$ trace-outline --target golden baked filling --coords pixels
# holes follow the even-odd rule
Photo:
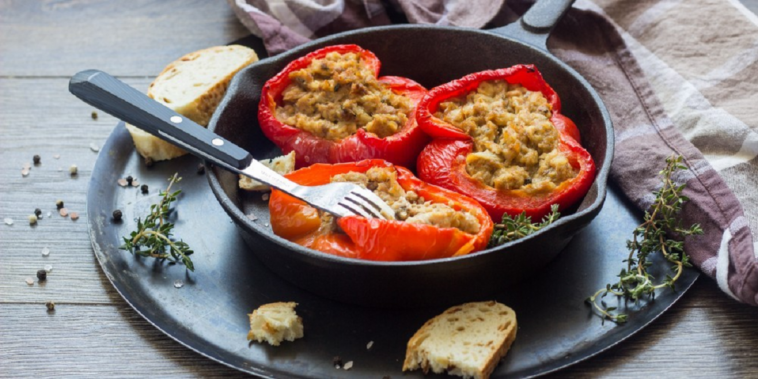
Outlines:
[[[442,228],[455,228],[467,233],[475,234],[479,232],[480,224],[475,216],[465,211],[459,211],[447,204],[435,203],[426,200],[413,191],[405,191],[397,181],[397,174],[392,168],[373,167],[364,173],[352,172],[336,175],[331,178],[331,182],[351,182],[373,191],[394,210],[396,220],[412,223],[431,225]],[[322,229],[334,231],[337,226],[330,214],[322,212]]]
[[[337,141],[352,135],[361,127],[383,139],[400,131],[407,121],[413,106],[410,98],[395,93],[378,81],[373,71],[363,63],[360,55],[353,53],[341,54],[337,52],[331,52],[322,59],[313,60],[308,67],[288,74],[292,82],[282,91],[282,103],[276,108],[275,117],[280,121],[325,139]]]
[[[528,193],[542,193],[551,191],[563,182],[576,176],[578,172],[559,149],[560,135],[550,120],[552,113],[550,105],[542,93],[529,91],[519,84],[510,84],[502,80],[483,81],[477,89],[463,96],[442,102],[435,116],[460,129],[473,138],[474,150],[465,157],[467,174],[485,184],[497,189],[512,190],[524,190]]]

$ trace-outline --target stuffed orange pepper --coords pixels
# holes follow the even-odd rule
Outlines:
[[[273,189],[269,203],[271,222],[274,233],[300,245],[327,253],[345,257],[381,261],[408,261],[452,257],[466,254],[486,248],[493,229],[493,224],[485,209],[475,201],[467,197],[421,181],[408,170],[382,160],[366,160],[358,162],[330,165],[318,164],[290,173],[285,176],[296,183],[309,186],[326,184],[332,182],[352,182],[371,190],[386,202],[395,212],[395,220],[371,219],[355,216],[336,218],[282,192]]]

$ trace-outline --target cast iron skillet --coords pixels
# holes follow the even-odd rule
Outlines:
[[[490,31],[415,25],[372,28],[339,34],[312,42],[277,57],[265,59],[242,70],[236,75],[206,130],[104,73],[93,70],[80,72],[70,80],[69,90],[83,100],[201,156],[215,156],[220,164],[239,169],[246,169],[251,159],[249,152],[259,159],[279,155],[280,151],[262,135],[256,117],[262,85],[292,60],[324,46],[347,43],[354,43],[374,52],[382,62],[382,74],[410,77],[429,88],[473,72],[525,63],[535,64],[562,99],[564,113],[575,121],[583,137],[583,146],[589,151],[599,168],[595,182],[581,203],[549,227],[526,238],[494,248],[460,257],[414,262],[376,262],[338,257],[307,249],[274,235],[270,228],[267,204],[260,194],[248,194],[238,190],[236,174],[215,166],[208,175],[211,188],[225,210],[239,227],[250,250],[269,268],[291,282],[315,293],[344,302],[375,306],[411,306],[444,305],[488,297],[530,275],[554,258],[567,244],[575,233],[587,225],[599,212],[605,197],[607,177],[612,156],[613,136],[610,118],[597,94],[582,77],[547,51],[546,41],[550,31],[574,0],[541,0],[516,23]]]
[[[219,168],[212,169],[208,176],[212,191],[238,227],[251,252],[273,271],[293,283],[317,294],[345,302],[373,306],[405,307],[429,305],[448,305],[468,300],[483,299],[529,276],[553,259],[567,244],[575,233],[587,225],[599,213],[605,198],[607,178],[613,153],[613,135],[610,117],[598,95],[584,78],[547,51],[546,42],[551,29],[570,7],[574,0],[543,0],[534,5],[520,20],[502,28],[485,31],[471,29],[418,25],[376,27],[347,32],[319,39],[277,56],[262,60],[240,71],[235,77],[209,125],[209,129],[252,153],[258,160],[282,154],[260,131],[256,115],[262,86],[289,62],[324,46],[348,43],[356,44],[375,53],[382,62],[381,75],[396,75],[408,77],[430,88],[474,72],[525,63],[534,63],[561,98],[564,113],[575,121],[581,132],[583,145],[590,153],[599,169],[594,184],[579,206],[551,226],[524,239],[462,257],[416,262],[377,262],[343,258],[307,249],[274,235],[269,227],[268,209],[260,194],[251,195],[238,190],[236,175]]]

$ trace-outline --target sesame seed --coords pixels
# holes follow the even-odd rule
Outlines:
[[[53,271],[53,266],[51,265],[45,265],[44,267],[44,271],[48,273]]]

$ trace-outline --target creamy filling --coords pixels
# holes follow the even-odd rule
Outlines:
[[[330,180],[334,182],[351,182],[373,191],[394,210],[396,220],[410,223],[431,225],[443,228],[455,228],[467,233],[475,234],[479,232],[480,228],[479,222],[475,216],[463,210],[456,210],[450,204],[434,203],[423,198],[413,191],[405,191],[397,181],[397,173],[391,168],[374,167],[364,173],[352,172],[336,175]],[[322,229],[334,231],[338,229],[331,215],[323,211],[322,216]]]
[[[464,96],[441,102],[435,116],[458,128],[473,138],[474,150],[465,157],[466,170],[469,175],[488,186],[504,190],[523,190],[529,193],[542,193],[551,191],[563,182],[576,176],[578,172],[570,163],[566,155],[559,150],[560,135],[550,120],[552,113],[551,106],[541,92],[530,91],[518,84],[510,84],[502,80],[483,81],[477,89]]]
[[[308,67],[288,74],[292,81],[282,93],[282,103],[276,108],[275,117],[280,121],[325,139],[336,141],[346,138],[361,128],[382,138],[396,134],[406,123],[413,105],[409,97],[395,93],[377,80],[374,73],[362,60],[359,54],[353,53],[342,54],[334,52],[328,54],[322,59],[313,60]]]

